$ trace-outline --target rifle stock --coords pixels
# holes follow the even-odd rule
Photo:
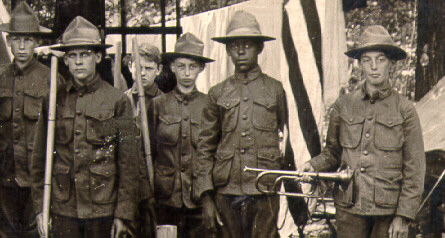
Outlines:
[[[51,185],[52,168],[53,162],[54,140],[55,125],[56,113],[56,106],[57,84],[57,73],[58,61],[57,57],[53,55],[51,58],[51,73],[50,90],[49,105],[48,116],[47,137],[46,160],[45,173],[44,182],[43,205],[42,213],[43,215],[43,226],[44,224],[43,233],[44,231],[43,237],[48,238],[49,236],[50,205]]]

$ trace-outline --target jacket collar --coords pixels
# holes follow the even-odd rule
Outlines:
[[[259,65],[257,65],[257,66],[248,72],[246,73],[235,73],[235,79],[243,81],[252,81],[258,78],[262,73],[262,71]]]
[[[34,57],[33,57],[29,63],[22,69],[20,69],[17,65],[15,59],[12,64],[12,68],[14,75],[25,75],[29,73],[38,62],[37,61]]]
[[[153,97],[157,95],[159,90],[160,90],[156,82],[152,82],[154,83],[149,87],[144,88],[144,95],[147,96]],[[135,82],[131,89],[131,93],[134,95],[137,95],[138,93],[137,86],[134,84],[136,84]]]
[[[373,103],[377,100],[382,100],[389,96],[392,92],[392,90],[391,83],[388,81],[383,89],[372,92],[369,91],[366,85],[366,79],[361,85],[360,87],[361,91],[361,98],[364,100],[368,99]]]
[[[182,102],[183,101],[193,101],[196,97],[198,94],[198,89],[197,91],[196,87],[189,93],[185,94],[180,91],[178,87],[175,87],[172,92],[173,92],[174,96],[178,99],[178,101]]]
[[[97,72],[94,78],[94,79],[85,85],[82,86],[75,82],[74,78],[72,77],[70,78],[72,79],[67,82],[67,86],[66,88],[67,92],[68,92],[73,89],[74,89],[80,93],[90,93],[96,91],[100,86],[102,80],[100,76]]]

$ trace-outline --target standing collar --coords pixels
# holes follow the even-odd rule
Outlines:
[[[191,101],[195,99],[198,94],[198,91],[195,86],[193,90],[189,93],[185,94],[178,89],[180,88],[176,87],[173,90],[173,92],[174,96],[181,102],[185,100],[187,101]]]
[[[369,91],[366,85],[367,85],[366,80],[361,84],[360,88],[361,90],[361,98],[365,100],[366,99],[370,99],[372,104],[373,103],[378,99],[378,100],[382,100],[387,97],[392,93],[392,89],[391,84],[388,80],[384,88],[380,90],[375,90],[377,91],[371,92]]]
[[[235,73],[235,77],[237,80],[246,81],[252,81],[259,77],[262,73],[262,71],[259,65],[258,65],[251,70],[246,73]]]
[[[159,88],[156,82],[152,82],[154,83],[149,87],[144,88],[144,95],[147,96],[153,97],[157,95],[159,90]],[[134,83],[131,89],[131,93],[134,95],[136,94],[137,96],[138,92],[136,83]]]
[[[14,74],[17,75],[24,75],[28,74],[37,63],[38,63],[36,59],[33,57],[29,63],[22,69],[20,69],[17,65],[15,59],[12,64]]]
[[[70,79],[67,83],[66,91],[68,92],[73,89],[74,89],[80,93],[90,93],[96,91],[100,86],[102,80],[101,79],[100,75],[97,73],[96,73],[92,81],[91,81],[85,85],[82,86],[77,83],[71,75],[71,81]]]

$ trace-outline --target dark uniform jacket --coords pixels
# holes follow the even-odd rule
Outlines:
[[[314,158],[310,162],[317,171],[330,171],[349,166],[354,172],[353,182],[348,185],[337,185],[334,190],[334,197],[337,208],[354,214],[367,215],[398,215],[413,219],[420,202],[424,184],[425,166],[425,158],[421,128],[417,114],[413,104],[388,87],[373,104],[364,86],[350,94],[341,96],[334,104],[327,135],[326,146],[320,155]]]
[[[58,92],[57,99],[57,110],[53,168],[52,173],[51,206],[51,212],[59,215],[76,218],[94,218],[110,216],[129,220],[133,219],[135,208],[135,195],[138,175],[136,166],[137,156],[135,152],[140,145],[136,137],[136,128],[133,120],[131,106],[127,97],[120,91],[112,87],[96,75],[93,81],[85,86],[78,86],[72,79],[66,83],[66,87]],[[33,199],[36,212],[40,212],[42,208],[43,188],[43,182],[45,166],[47,108],[46,106],[39,118],[39,126],[32,161],[31,172],[33,180],[32,187]]]
[[[149,123],[151,127],[150,131],[156,143],[152,148],[154,149],[155,173],[155,195],[161,204],[179,208],[184,206],[188,208],[196,208],[197,204],[192,200],[192,189],[195,185],[193,171],[196,165],[196,148],[198,141],[198,135],[200,126],[202,110],[207,101],[207,96],[195,89],[190,94],[183,94],[177,87],[172,91],[153,99],[149,109]]]
[[[148,173],[146,160],[143,140],[141,132],[139,134],[139,138],[141,141],[140,162],[138,163],[139,171],[139,175],[138,179],[140,183],[138,191],[139,195],[138,200],[143,200],[148,198],[153,197],[153,193],[151,190],[149,181],[148,177]],[[138,128],[140,128],[140,109],[138,101],[138,92],[135,84],[132,88],[128,89],[125,93],[129,99],[132,107],[133,115],[135,122]],[[152,86],[145,90],[144,94],[145,96],[145,101],[147,108],[150,103],[152,99],[163,94],[164,94],[158,87],[156,82]]]
[[[199,164],[197,174],[198,183],[196,196],[201,197],[202,193],[208,190],[215,190],[220,194],[248,195],[261,194],[255,187],[256,172],[243,172],[244,166],[271,169],[280,169],[282,165],[282,158],[279,147],[279,130],[283,130],[284,125],[287,121],[287,109],[284,89],[280,82],[262,73],[259,66],[246,74],[235,74],[209,90],[209,101],[204,107],[198,147],[198,160]],[[272,185],[274,178],[264,180],[263,185]]]
[[[42,101],[42,97],[46,95],[49,90],[50,74],[50,69],[39,63],[36,59],[32,59],[29,65],[22,70],[17,67],[15,63],[8,64],[0,67],[0,184],[4,186],[11,186],[17,183],[21,187],[30,187],[30,180],[29,168],[33,147],[33,142]]]

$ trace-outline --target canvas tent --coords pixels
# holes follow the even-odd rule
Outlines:
[[[11,62],[12,57],[12,53],[11,53],[9,48],[7,47],[6,46],[6,33],[2,33],[2,40],[0,40],[0,64],[3,64]],[[0,24],[6,23],[9,22],[9,18],[10,18],[9,14],[6,8],[3,3],[4,2],[0,2]]]

